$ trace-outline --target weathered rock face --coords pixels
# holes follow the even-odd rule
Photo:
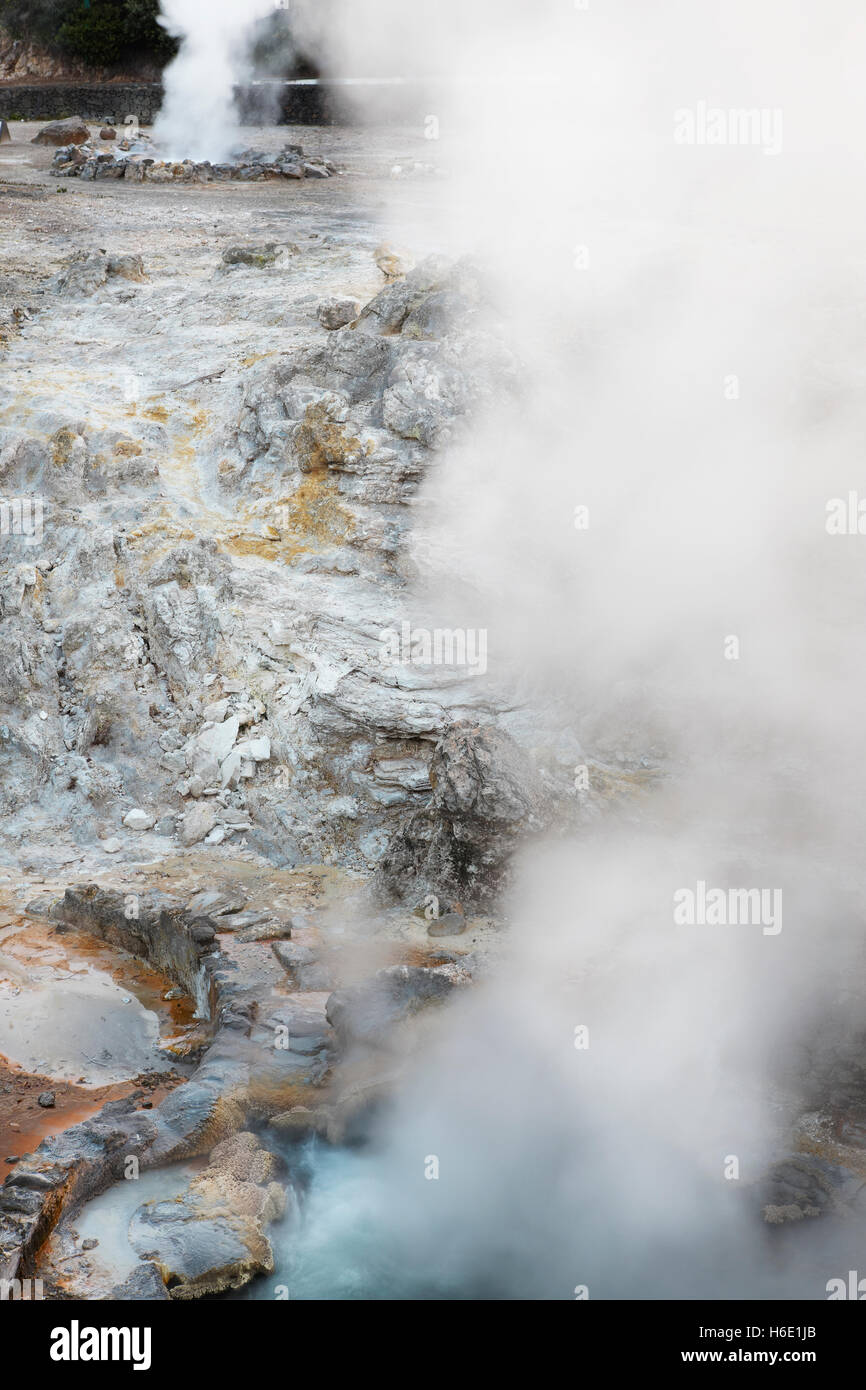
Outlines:
[[[36,104],[35,112],[22,117],[29,120],[45,119],[52,109],[67,109],[78,104],[78,98],[70,98],[68,86],[59,84],[79,81],[78,91],[87,93],[87,88],[94,83],[116,78],[116,68],[103,68],[74,58],[67,54],[60,55],[24,38],[15,38],[4,28],[0,26],[0,79],[14,80],[17,85],[28,80],[41,85],[44,100]],[[151,74],[151,68],[144,63],[138,71]],[[123,106],[125,110],[141,108],[130,104]],[[112,89],[109,85],[104,90],[109,94]],[[34,87],[27,87],[28,95]]]
[[[453,262],[442,256],[433,256],[426,259],[400,279],[391,281],[364,308],[358,316],[358,328],[365,332],[392,334],[403,332],[404,336],[441,338],[453,331],[459,322],[480,309],[483,301],[483,292],[479,271],[468,262]],[[412,315],[416,315],[416,331],[406,332],[406,325]],[[431,332],[419,331],[426,317],[429,321]]]
[[[124,409],[124,428],[95,429],[45,399],[27,430],[0,428],[0,477],[7,494],[41,497],[46,526],[11,572],[0,610],[0,759],[29,772],[4,779],[0,798],[21,798],[6,833],[31,839],[37,822],[75,824],[76,840],[122,856],[134,834],[140,855],[177,846],[242,844],[283,865],[332,860],[366,871],[377,862],[398,818],[426,799],[432,745],[459,712],[489,718],[497,704],[489,686],[458,665],[409,670],[383,661],[380,633],[410,615],[403,571],[409,540],[408,509],[439,437],[469,411],[512,389],[515,361],[477,322],[484,296],[475,273],[438,259],[417,268],[405,293],[397,281],[385,289],[412,314],[437,294],[459,295],[459,313],[431,317],[431,338],[404,338],[398,319],[372,308],[357,327],[323,328],[310,302],[298,342],[240,370],[191,358],[163,371],[150,348],[128,361],[139,379],[172,375],[183,389],[202,381],[218,395],[213,427],[198,437],[200,412],[181,429],[178,407]],[[108,323],[134,356],[141,324],[160,331],[166,313],[196,324],[214,315],[261,324],[272,314],[283,244],[230,241],[226,254],[214,247],[208,279],[179,286],[130,250],[81,251],[54,277],[49,289],[85,339]],[[190,487],[213,489],[215,508],[195,533],[182,515],[165,522],[165,476],[176,489],[180,470],[190,470]],[[209,747],[211,727],[232,727],[238,726],[231,747]],[[340,302],[336,317],[358,313],[358,301]],[[292,281],[300,280],[297,257],[313,254],[294,250]],[[124,818],[140,810],[139,830]]]
[[[90,140],[90,131],[79,115],[67,119],[52,122],[42,128],[33,139],[32,143],[45,144],[54,146],[81,145]]]
[[[507,734],[493,726],[480,727],[463,723],[453,726],[437,743],[429,771],[433,793],[427,806],[413,815],[390,841],[376,874],[376,888],[387,899],[400,899],[431,892],[442,899],[473,903],[491,902],[503,886],[511,853],[519,838],[543,829],[546,815],[544,792],[530,760]]]
[[[319,306],[319,319],[329,331],[328,339],[257,373],[247,388],[234,442],[246,459],[245,474],[264,479],[271,470],[283,472],[288,461],[304,470],[328,469],[341,495],[365,503],[401,503],[411,500],[428,451],[445,441],[464,415],[516,389],[519,379],[516,360],[490,330],[481,277],[473,267],[435,257],[423,262],[404,279],[389,284],[359,312],[355,301],[329,300]],[[308,440],[306,426],[319,417],[333,439]]]
[[[273,1272],[273,1254],[264,1228],[284,1213],[287,1204],[284,1189],[274,1178],[280,1167],[278,1158],[262,1147],[255,1135],[240,1131],[215,1146],[205,1169],[192,1180],[185,1194],[175,1201],[145,1203],[134,1213],[130,1226],[130,1242],[141,1257],[156,1266],[173,1298],[190,1299],[242,1286],[257,1274]]]

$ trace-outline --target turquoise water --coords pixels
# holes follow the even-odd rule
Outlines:
[[[281,1145],[290,1195],[287,1217],[267,1228],[275,1259],[275,1271],[219,1298],[235,1301],[317,1301],[573,1299],[576,1285],[591,1286],[592,1298],[824,1298],[827,1278],[861,1267],[866,1222],[825,1218],[811,1224],[767,1229],[735,1193],[725,1190],[725,1206],[714,1205],[713,1184],[701,1190],[699,1206],[682,1221],[671,1205],[669,1229],[639,1228],[618,1184],[607,1193],[596,1171],[581,1167],[581,1154],[567,1152],[553,1165],[539,1149],[532,1167],[515,1182],[502,1158],[428,1182],[413,1140],[408,1152],[387,1142],[361,1147],[332,1147],[315,1140]],[[169,1198],[185,1187],[194,1169],[177,1165],[143,1175],[138,1183],[120,1183],[91,1202],[74,1221],[81,1237],[96,1236],[101,1243],[91,1255],[97,1281],[106,1288],[125,1277],[136,1260],[126,1234],[132,1210],[144,1200]],[[574,1170],[574,1181],[556,1180],[559,1169]],[[276,1148],[274,1135],[267,1132],[267,1147]]]
[[[276,1260],[274,1276],[261,1277],[226,1298],[242,1300],[354,1300],[468,1298],[460,1280],[441,1265],[434,1269],[419,1267],[418,1254],[395,1228],[392,1188],[379,1155],[372,1149],[334,1148],[313,1140],[284,1149],[296,1194],[285,1219],[267,1229]]]
[[[836,1271],[857,1267],[855,1254],[862,1251],[864,1223],[833,1223],[764,1233],[731,1206],[729,1224],[710,1221],[711,1242],[696,1241],[694,1228],[670,1234],[669,1240],[646,1240],[596,1193],[577,1204],[551,1182],[534,1187],[541,1174],[528,1174],[524,1194],[536,1193],[531,1210],[521,1211],[517,1192],[502,1202],[491,1172],[492,1205],[479,1220],[477,1189],[454,1221],[451,1200],[438,1182],[404,1181],[386,1150],[330,1147],[315,1140],[283,1150],[298,1195],[288,1217],[268,1230],[275,1257],[275,1272],[223,1297],[239,1300],[399,1300],[572,1299],[581,1273],[598,1298],[825,1298],[825,1280]]]

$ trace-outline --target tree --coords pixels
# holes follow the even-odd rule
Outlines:
[[[158,62],[167,62],[176,53],[177,43],[157,22],[159,0],[0,0],[0,23],[16,38],[37,42],[53,53],[72,57],[97,66],[108,67],[143,58]]]

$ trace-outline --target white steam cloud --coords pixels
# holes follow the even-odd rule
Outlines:
[[[381,69],[447,73],[435,109],[442,131],[438,215],[419,250],[477,251],[498,283],[511,344],[523,363],[521,398],[477,425],[468,443],[445,454],[419,506],[429,562],[424,600],[449,624],[463,601],[468,624],[488,628],[490,671],[611,750],[665,747],[666,779],[650,799],[573,844],[528,852],[513,900],[509,954],[496,978],[443,1018],[438,1045],[428,1045],[383,1136],[382,1228],[430,1268],[509,1296],[569,1297],[583,1283],[594,1297],[823,1295],[836,1269],[840,1227],[819,1225],[780,1263],[742,1189],[793,1144],[787,1127],[805,1102],[808,1068],[864,1016],[862,977],[864,723],[860,710],[866,659],[859,637],[866,537],[827,534],[827,502],[862,486],[863,192],[856,169],[866,98],[850,55],[864,48],[856,4],[836,0],[819,15],[806,3],[728,4],[718,11],[670,0],[660,7],[621,2],[407,6],[362,2],[330,9],[330,61]],[[675,926],[672,895],[699,882],[783,891],[784,929],[772,936],[749,924]],[[419,236],[395,196],[388,231],[397,241]],[[439,1181],[418,1182],[424,1155],[439,1156]],[[575,1026],[589,1027],[589,1050],[573,1049]],[[587,507],[589,527],[574,530],[575,507]],[[728,1157],[738,1157],[740,1180],[725,1180]]]
[[[864,485],[864,185],[858,171],[864,121],[863,28],[855,0],[695,6],[691,0],[545,0],[541,2],[352,0],[297,10],[298,35],[329,71],[448,75],[437,91],[442,179],[422,235],[396,193],[384,231],[419,250],[474,251],[489,267],[521,371],[520,399],[479,423],[469,442],[444,454],[420,501],[427,565],[425,602],[449,628],[462,601],[469,626],[487,628],[490,676],[506,687],[519,676],[536,706],[615,751],[664,746],[666,776],[652,796],[573,843],[527,852],[511,905],[510,945],[500,970],[444,1016],[381,1138],[384,1173],[377,1230],[469,1288],[564,1299],[584,1283],[594,1297],[745,1296],[788,1288],[724,1163],[735,1154],[746,1182],[790,1144],[785,1128],[801,1103],[805,1048],[863,1017],[862,952],[866,653],[861,640],[866,536],[827,534],[826,503]],[[227,138],[204,94],[232,76],[252,10],[166,0],[167,20],[188,37],[169,78],[164,128]],[[700,882],[783,891],[784,928],[674,924],[673,894]],[[817,1249],[796,1290],[817,1298],[837,1268]],[[439,1156],[439,1181],[420,1179],[425,1155]],[[573,1048],[576,1026],[589,1027],[589,1050]],[[590,525],[575,530],[575,507],[586,506]]]
[[[233,88],[250,74],[249,50],[255,25],[275,10],[273,0],[161,0],[160,23],[181,42],[178,54],[164,73],[165,98],[154,128],[154,137],[168,158],[218,162],[226,161],[237,141],[238,118],[233,99]]]

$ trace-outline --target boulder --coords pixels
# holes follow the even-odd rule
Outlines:
[[[188,847],[201,841],[212,831],[217,821],[217,814],[207,802],[196,802],[193,806],[189,807],[183,815],[181,827],[181,840],[184,846]]]
[[[863,1184],[861,1178],[852,1171],[813,1154],[797,1153],[772,1165],[755,1186],[754,1192],[765,1223],[776,1225],[817,1217],[829,1212],[848,1214],[858,1201]]]
[[[317,309],[317,317],[320,324],[325,328],[332,331],[343,327],[357,319],[361,311],[360,301],[352,298],[331,297],[321,302]]]
[[[273,264],[278,254],[276,243],[270,242],[264,244],[247,246],[237,245],[227,248],[223,253],[222,260],[224,265],[231,267],[240,265],[257,268],[261,268]]]
[[[33,139],[32,143],[60,146],[72,144],[79,145],[83,144],[91,138],[89,129],[79,115],[61,120],[52,122],[43,127]]]
[[[57,292],[71,296],[89,296],[108,282],[110,278],[117,277],[141,283],[147,278],[141,257],[133,254],[112,256],[100,251],[89,251],[81,250],[73,255],[65,268],[55,279],[52,286]]]
[[[204,730],[198,735],[197,744],[200,749],[209,754],[219,763],[225,759],[233,748],[239,729],[238,717],[234,715],[209,729]]]

